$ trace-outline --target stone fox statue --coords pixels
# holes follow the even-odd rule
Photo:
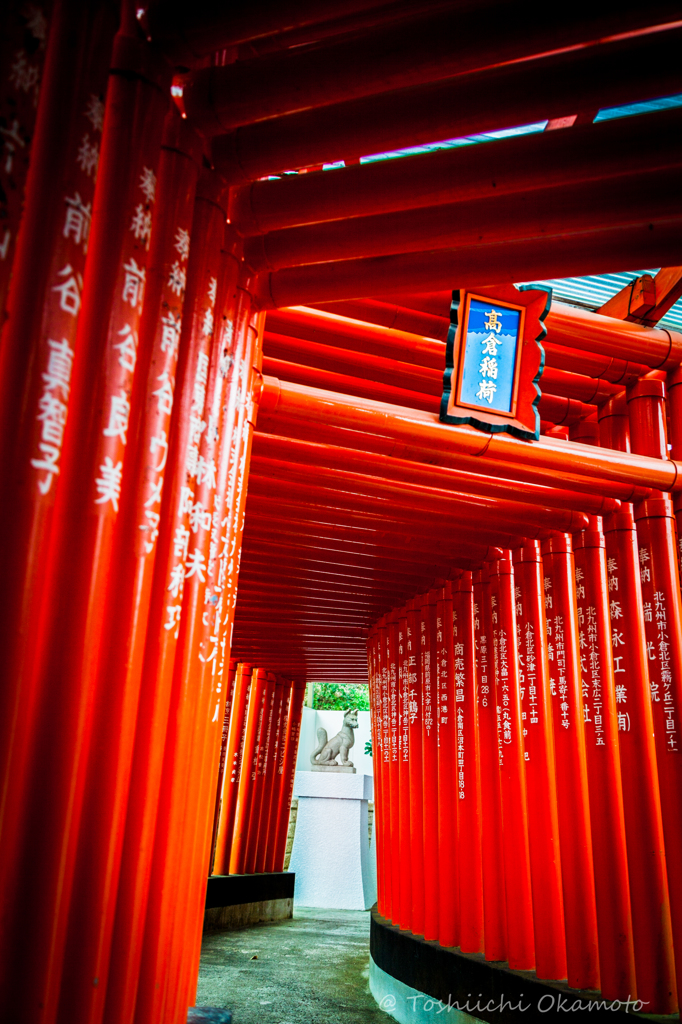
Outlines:
[[[354,744],[354,729],[358,727],[358,709],[349,709],[344,712],[343,725],[339,733],[330,740],[327,739],[327,731],[322,727],[317,730],[318,745],[311,755],[310,760],[313,765],[337,765],[337,755],[341,755],[341,766],[354,767],[348,759],[348,752]]]

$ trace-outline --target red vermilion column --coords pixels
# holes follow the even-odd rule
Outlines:
[[[561,979],[566,977],[567,966],[554,748],[554,737],[547,651],[547,636],[543,592],[542,560],[539,541],[529,541],[513,553],[521,688],[526,781],[528,804],[528,824],[537,976],[541,978]]]
[[[54,104],[54,137],[63,145],[68,100],[60,88],[70,75],[72,87],[77,85],[78,44],[76,39],[61,36],[64,27],[63,16],[77,15],[76,30],[86,28],[84,12],[77,2],[59,4],[54,12],[52,0],[26,8],[21,4],[5,5],[0,46],[0,64],[5,70],[0,91],[0,116],[3,126],[4,158],[0,166],[0,302],[0,318],[4,315],[8,290],[12,276],[18,234],[30,194],[27,178],[33,153],[37,153],[37,163],[42,159],[40,134],[42,118],[47,105]],[[55,50],[59,50],[64,60],[54,61]],[[66,40],[71,45],[65,52],[60,49]],[[58,176],[58,165],[53,164],[49,169]],[[103,57],[106,69],[108,51]],[[103,93],[105,79],[100,81]],[[55,81],[55,73],[63,77]]]
[[[599,947],[600,988],[606,999],[624,999],[636,993],[636,985],[630,895],[614,681],[605,546],[600,517],[595,517],[591,529],[577,534],[573,538],[585,731]]]
[[[623,510],[605,518],[606,563],[619,746],[621,767],[638,999],[646,1002],[648,1013],[674,1013],[677,1003],[672,932],[659,784],[657,773],[652,706],[636,531],[631,506],[624,506]],[[629,427],[624,399],[617,398],[602,408],[599,424],[601,445],[629,452]]]
[[[212,353],[219,344],[213,328],[225,220],[223,183],[212,172],[204,171],[199,178],[194,207],[190,253],[186,274],[186,296],[180,340],[181,357],[176,378],[176,412],[172,425],[168,456],[173,469],[163,501],[160,546],[164,556],[153,594],[147,650],[149,670],[157,663],[157,685],[172,685],[164,745],[152,869],[136,1014],[144,1018],[161,1012],[168,978],[168,949],[172,939],[173,921],[181,900],[180,887],[185,879],[179,867],[190,840],[185,821],[188,793],[197,777],[192,745],[204,719],[207,689],[205,675],[197,666],[196,652],[202,638],[203,586],[205,579],[205,551],[211,527],[206,480],[197,485],[197,451],[205,425],[204,416],[212,410],[213,387],[208,388]],[[144,721],[139,732],[142,748],[148,741],[147,729],[156,723]]]
[[[229,736],[229,729],[237,677],[237,659],[231,659],[229,663],[229,673],[221,742],[219,767],[211,845],[211,857],[209,865],[209,876],[214,873],[216,847],[222,803],[222,797]]]
[[[422,789],[423,811],[424,875],[424,904],[425,908],[424,935],[425,940],[437,940],[439,929],[438,791],[437,679],[436,670],[437,648],[437,592],[433,589],[421,599],[421,635],[420,639],[422,698]]]
[[[401,891],[403,868],[400,859],[399,834],[399,699],[399,617],[396,609],[387,618],[389,685],[389,732],[390,754],[389,770],[390,802],[389,850],[392,865],[391,870],[393,893],[392,905],[393,913],[392,921],[400,926]]]
[[[237,668],[225,760],[225,770],[222,791],[222,800],[216,845],[213,874],[228,874],[232,839],[244,745],[246,724],[246,716],[253,669],[250,664],[239,663]]]
[[[37,710],[36,627],[45,593],[42,584],[49,554],[59,477],[59,462],[69,402],[78,321],[104,105],[99,98],[106,90],[115,20],[114,12],[93,10],[85,18],[81,4],[62,2],[52,17],[43,90],[36,119],[36,108],[50,6],[36,7],[31,29],[17,7],[5,17],[0,48],[17,73],[3,81],[0,109],[5,115],[4,158],[0,171],[0,263],[0,309],[2,313],[2,340],[0,346],[0,461],[5,499],[0,506],[0,572],[8,599],[0,623],[3,656],[0,692],[0,880],[0,888],[6,892],[4,879],[12,878],[20,833],[19,822],[27,810],[24,795],[30,756],[30,740]],[[87,214],[78,225],[67,199],[79,193]],[[25,217],[15,256],[16,229],[22,204]],[[86,136],[90,158],[87,163],[78,156]],[[30,59],[24,47],[28,37],[38,47]],[[4,307],[11,272],[11,288],[6,311]],[[26,182],[29,148],[33,159]],[[21,67],[26,77],[16,77]]]
[[[134,368],[134,354],[142,302],[153,193],[167,95],[163,69],[155,65],[147,46],[121,34],[117,35],[103,129],[101,153],[75,349],[78,354],[70,387],[70,408],[61,455],[61,485],[56,495],[50,557],[42,572],[43,611],[34,640],[36,654],[32,674],[40,693],[40,713],[33,732],[34,756],[31,780],[24,795],[26,816],[20,878],[13,885],[20,921],[33,900],[46,909],[49,927],[30,936],[32,953],[28,957],[18,936],[12,944],[19,966],[11,972],[11,995],[2,1000],[10,1013],[20,977],[26,984],[21,1013],[26,1013],[26,1000],[35,1001],[36,1012],[53,1014],[58,996],[88,754],[93,725],[93,706],[101,680],[97,671],[105,623],[106,596],[118,514]],[[53,415],[53,399],[48,396],[44,416]],[[69,591],[69,602],[63,601],[64,587]]]
[[[190,539],[201,518],[195,515],[190,455],[203,412],[195,407],[207,383],[209,334],[202,328],[213,311],[216,296],[211,283],[218,262],[225,214],[215,202],[216,179],[207,173],[198,186],[191,223],[178,224],[173,253],[165,252],[169,297],[185,295],[182,324],[177,309],[171,304],[161,319],[162,345],[179,348],[175,377],[173,411],[169,433],[152,593],[151,598],[132,774],[144,782],[131,790],[127,815],[112,964],[112,983],[108,991],[105,1019],[113,1024],[131,1017],[136,996],[141,948],[152,869],[154,836],[159,812],[166,823],[172,807],[177,815],[181,805],[173,800],[173,774],[184,782],[183,770],[174,752],[180,736],[181,708],[190,695],[186,693],[181,673],[174,674],[177,647],[181,633],[182,602]],[[162,874],[158,859],[167,855],[158,850],[152,893],[156,916],[164,912]],[[175,830],[164,828],[161,833],[169,843],[178,842]],[[164,438],[159,434],[153,452],[161,460]],[[163,392],[168,382],[160,379],[158,390]],[[173,886],[177,873],[170,867]],[[192,245],[187,256],[188,233]]]
[[[668,372],[667,381],[668,402],[667,403],[670,448],[669,457],[677,462],[682,456],[682,367],[678,367]],[[677,528],[677,553],[678,573],[682,580],[682,494],[677,494],[673,499],[673,505]]]
[[[229,867],[229,874],[244,874],[244,869],[248,836],[248,829],[255,777],[254,772],[258,755],[258,740],[265,715],[268,681],[267,673],[261,669],[254,669],[253,673],[247,713],[246,727],[233,834],[233,839]]]
[[[253,798],[248,829],[248,838],[245,865],[245,872],[251,874],[255,872],[258,853],[258,847],[262,810],[265,796],[266,768],[270,753],[270,746],[273,736],[273,723],[275,712],[275,705],[277,686],[277,681],[274,674],[268,672],[268,685],[265,712],[258,747],[258,754]]]
[[[246,341],[239,369],[240,381],[237,397],[237,413],[230,456],[228,492],[225,502],[223,546],[221,553],[219,580],[224,589],[221,605],[224,615],[220,622],[220,635],[224,650],[231,649],[233,624],[236,605],[245,508],[249,474],[252,441],[260,395],[264,314],[254,313],[251,290],[252,278],[247,269],[243,268],[238,287],[239,300],[237,330],[246,332]]]
[[[384,880],[383,885],[384,917],[393,921],[395,912],[391,854],[390,847],[391,796],[390,781],[390,701],[388,651],[388,633],[387,616],[382,616],[378,623],[377,656],[377,666],[380,700],[379,704],[381,743],[381,755],[379,768],[381,781],[380,792],[381,798],[379,807],[375,809],[375,820],[378,820],[379,829],[377,836],[378,867]]]
[[[453,609],[451,585],[437,591],[435,672],[436,678],[436,717],[438,772],[438,887],[439,927],[438,938],[441,945],[451,947],[459,945],[459,892],[460,870],[458,854],[458,819],[455,752],[457,745],[455,686],[455,663],[453,647]],[[463,681],[463,660],[458,658],[462,665],[457,673],[458,681]]]
[[[420,664],[421,611],[419,599],[412,599],[407,606],[407,628],[406,639],[408,683],[409,799],[410,841],[409,871],[411,879],[412,906],[411,911],[411,931],[415,934],[422,935],[424,931],[424,849],[423,836],[422,757],[422,688]]]
[[[278,809],[283,783],[283,776],[282,771],[285,751],[286,731],[292,692],[291,683],[283,678],[280,680],[282,686],[277,737],[276,738],[276,749],[273,754],[273,772],[274,776],[269,811],[265,860],[262,870],[266,872],[274,871],[277,840]]]
[[[409,705],[409,668],[407,606],[399,610],[398,652],[399,660],[399,812],[398,816],[399,838],[399,858],[401,866],[400,915],[400,927],[410,930],[412,925],[412,875],[410,861],[411,851],[410,838],[410,762],[409,731],[410,712]]]
[[[651,695],[666,856],[677,979],[682,978],[682,876],[676,866],[682,862],[682,644],[682,609],[677,561],[675,520],[670,496],[654,492],[651,497],[637,504],[634,510],[636,526]],[[667,459],[665,388],[661,380],[641,380],[627,391],[632,449],[638,454]]]
[[[483,914],[480,755],[478,728],[478,693],[475,662],[474,609],[472,574],[464,571],[460,578],[452,584],[454,676],[455,687],[453,708],[456,719],[456,753],[453,802],[457,805],[458,829],[458,850],[460,923],[459,946],[463,952],[483,953]]]
[[[264,768],[264,786],[258,836],[257,854],[254,869],[256,873],[264,873],[269,849],[268,844],[270,835],[271,813],[271,807],[277,784],[277,769],[281,739],[282,717],[285,699],[285,682],[278,676],[275,694],[272,728],[267,758]]]
[[[368,676],[371,720],[372,748],[374,771],[374,815],[373,822],[374,838],[377,860],[377,898],[379,914],[384,914],[383,893],[384,880],[383,867],[380,863],[381,851],[379,816],[382,803],[381,786],[382,782],[381,771],[381,742],[380,679],[378,665],[378,627],[375,623],[370,630],[367,643],[368,663]]]
[[[141,682],[167,456],[182,299],[168,284],[174,246],[191,216],[197,172],[198,142],[174,109],[166,117],[158,177],[143,309],[137,348],[136,368],[128,433],[131,456],[125,467],[106,604],[105,629],[99,672],[102,680],[94,707],[93,741],[85,793],[61,1002],[60,1015],[67,1020],[96,1017],[102,1011],[109,965],[109,955]],[[90,977],[100,978],[98,986],[91,985]],[[178,326],[169,333],[169,322]]]
[[[502,802],[502,827],[507,917],[507,960],[513,969],[531,970],[535,966],[529,850],[527,822],[527,805],[517,656],[513,568],[510,557],[489,563],[491,617],[497,710],[499,718],[498,731],[498,746]]]
[[[281,773],[283,778],[277,814],[277,844],[273,871],[283,871],[285,857],[287,836],[296,762],[305,692],[305,681],[293,681],[286,730],[284,756],[281,768]]]
[[[477,649],[477,682],[480,701],[478,718],[481,780],[482,861],[484,926],[484,947],[486,960],[507,960],[507,928],[505,882],[502,848],[502,819],[497,717],[491,612],[490,582],[487,566],[473,573],[474,599],[474,637]]]
[[[597,926],[584,727],[584,718],[573,557],[570,535],[556,535],[543,543],[544,585],[553,716],[557,793],[561,847],[561,868],[564,902],[568,983],[572,988],[599,989]]]

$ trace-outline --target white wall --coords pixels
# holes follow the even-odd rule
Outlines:
[[[342,726],[344,712],[340,710],[317,710],[304,707],[296,769],[300,771],[311,770],[310,755],[317,746],[317,729],[321,727],[325,728],[329,739],[337,734]],[[357,774],[373,775],[373,758],[364,753],[365,744],[370,738],[370,711],[358,711],[358,728],[354,730],[355,743],[349,754],[349,758],[356,768]]]

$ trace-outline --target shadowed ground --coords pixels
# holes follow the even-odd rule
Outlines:
[[[368,989],[369,938],[370,912],[295,908],[293,919],[274,924],[264,924],[239,930],[214,933],[204,936],[196,1004],[224,1008],[232,1010],[234,1024],[372,1024],[390,1024],[392,1018],[378,1009]]]

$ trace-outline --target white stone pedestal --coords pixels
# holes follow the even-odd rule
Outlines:
[[[296,828],[289,870],[296,875],[294,901],[298,905],[322,908],[367,910],[376,902],[376,882],[372,876],[368,835],[368,800],[373,799],[373,780],[371,776],[340,773],[323,773],[300,771],[295,776],[294,795],[298,797]]]

